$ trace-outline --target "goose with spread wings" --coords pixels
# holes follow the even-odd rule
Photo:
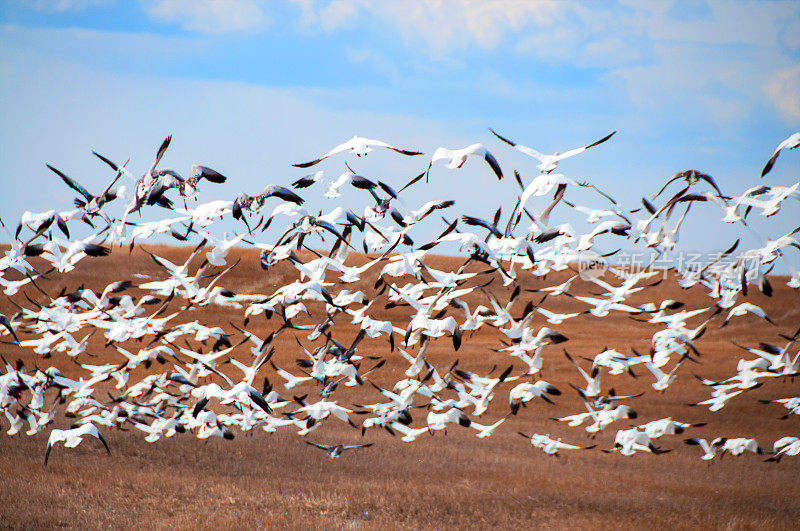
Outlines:
[[[611,133],[599,140],[586,146],[577,148],[561,153],[557,152],[550,155],[544,154],[534,149],[510,140],[500,135],[491,128],[489,130],[499,139],[525,154],[539,160],[538,169],[544,173],[549,173],[555,169],[560,161],[581,153],[587,149],[598,145],[610,139],[617,131]]]
[[[305,201],[294,192],[285,187],[277,185],[268,185],[261,193],[255,196],[249,196],[246,192],[241,192],[237,197],[233,203],[232,210],[232,214],[235,219],[241,219],[243,210],[247,210],[251,212],[257,212],[263,207],[267,199],[271,197],[276,197],[284,201],[302,205]]]
[[[480,143],[474,143],[462,149],[449,149],[442,147],[437,148],[434,153],[427,171],[425,175],[429,173],[431,165],[440,160],[447,160],[446,167],[452,169],[461,168],[464,164],[469,156],[476,156],[484,159],[491,168],[499,180],[503,178],[503,174],[499,164],[494,156]],[[421,178],[420,174],[415,180]]]
[[[109,446],[97,428],[92,423],[88,423],[68,430],[54,429],[51,432],[46,449],[45,456],[45,465],[47,465],[53,445],[59,442],[63,442],[65,447],[71,448],[76,446],[81,443],[84,436],[89,435],[93,436],[99,439],[104,446],[108,453],[110,453]]]
[[[326,451],[331,459],[335,459],[341,456],[344,451],[354,449],[372,446],[373,443],[360,444],[354,445],[341,445],[343,444],[334,445],[320,444],[305,440],[306,444]]]
[[[303,163],[293,164],[293,166],[300,168],[307,168],[315,165],[331,156],[348,151],[355,153],[359,157],[364,156],[373,150],[373,147],[383,147],[404,155],[413,156],[423,154],[421,152],[406,150],[396,147],[382,141],[364,138],[355,135],[352,139],[335,147],[320,157],[311,161]]]
[[[90,193],[79,183],[58,169],[48,164],[45,166],[55,173],[71,188],[83,196],[85,200],[78,198],[74,199],[74,205],[89,214],[97,214],[105,203],[109,202],[117,198],[118,194],[118,190],[112,190],[113,185],[116,184],[122,173],[118,171],[117,175],[101,194],[96,196]]]

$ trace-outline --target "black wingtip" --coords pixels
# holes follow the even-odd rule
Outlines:
[[[502,136],[495,131],[491,128],[489,128],[489,131],[495,136],[502,141],[508,144],[513,147],[514,146],[516,146],[516,143]]]
[[[500,181],[503,177],[502,169],[500,168],[499,164],[495,158],[491,153],[487,151],[484,158]]]
[[[302,168],[307,168],[312,166],[318,163],[322,159],[319,159],[315,160],[303,163],[292,164],[293,167]]]
[[[613,131],[613,132],[609,134],[601,139],[587,146],[587,149],[598,145],[610,139],[617,131]]]
[[[761,178],[763,178],[772,168],[779,154],[779,150],[769,159],[762,170],[761,174]]]

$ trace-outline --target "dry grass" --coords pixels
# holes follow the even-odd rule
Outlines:
[[[48,430],[35,436],[0,437],[0,525],[16,528],[99,527],[213,528],[471,528],[535,526],[553,528],[795,528],[800,520],[800,460],[788,457],[775,466],[754,455],[721,459],[710,466],[699,459],[699,449],[682,445],[685,435],[665,436],[658,442],[671,453],[663,455],[639,454],[629,457],[592,451],[571,452],[554,459],[532,448],[516,431],[548,433],[574,443],[610,448],[615,430],[631,423],[618,423],[590,442],[581,428],[570,428],[549,419],[579,411],[584,407],[565,382],[583,383],[557,347],[548,347],[543,377],[565,391],[553,405],[533,401],[486,440],[475,439],[473,430],[456,427],[409,444],[378,430],[361,433],[339,422],[329,421],[307,438],[324,442],[374,441],[375,445],[331,460],[290,431],[241,433],[232,441],[200,441],[186,433],[148,445],[140,432],[103,430],[112,450],[109,457],[93,439],[72,450],[54,449],[49,466],[42,466]],[[779,436],[800,435],[799,418],[780,420],[781,408],[757,401],[798,395],[798,382],[780,378],[733,399],[720,413],[684,405],[707,398],[710,392],[690,376],[692,372],[711,378],[731,376],[743,352],[729,341],[755,346],[760,341],[778,342],[777,332],[792,333],[800,321],[798,295],[775,278],[773,298],[751,293],[749,300],[762,306],[778,324],[774,327],[748,315],[719,330],[714,324],[699,342],[702,365],[685,364],[677,381],[664,395],[652,391],[648,373],[639,378],[603,376],[603,388],[625,393],[646,393],[631,403],[639,413],[638,423],[669,416],[685,422],[708,422],[707,426],[689,430],[689,437],[752,436],[768,449]],[[604,345],[628,353],[630,347],[647,350],[654,327],[617,314],[601,320],[584,315],[555,327],[570,339],[564,345],[574,355],[594,356]],[[63,287],[70,291],[82,284],[95,289],[135,273],[160,276],[157,266],[138,249],[131,256],[121,250],[104,259],[85,260],[75,272],[39,284],[54,297]],[[462,367],[484,374],[494,365],[507,367],[509,358],[491,351],[503,335],[484,328],[455,353],[448,337],[434,341],[428,357],[440,369],[459,359]],[[296,273],[284,265],[263,273],[253,252],[236,250],[229,259],[243,258],[221,284],[238,293],[269,293]],[[379,385],[392,385],[407,365],[397,354],[390,354],[385,339],[364,341],[359,352],[384,356],[388,362],[372,379]],[[681,290],[669,279],[630,302],[674,298],[696,307],[710,304],[702,289]],[[242,310],[208,307],[188,311],[172,324],[194,320],[218,324],[232,332],[229,321],[241,324]],[[11,344],[1,347],[6,359],[22,358],[28,366],[58,366],[66,375],[79,376],[80,368],[59,356],[44,360]],[[293,371],[297,350],[291,333],[277,338],[275,362]],[[376,393],[367,386],[337,392],[340,403],[375,400]],[[88,350],[101,356],[88,362],[120,361],[117,352],[103,349],[103,338],[97,333]],[[480,421],[492,422],[508,412],[504,388]],[[280,323],[259,316],[247,328],[263,338]],[[373,305],[375,318],[407,319],[408,309],[383,310],[383,299]],[[151,247],[158,254],[181,263],[189,251],[185,249]],[[567,278],[556,273],[545,280],[528,278],[522,288],[555,284]],[[544,305],[557,311],[582,307],[560,297]],[[425,263],[443,269],[454,267],[454,258],[430,257]],[[358,332],[337,319],[336,336],[346,339]],[[490,288],[502,301],[511,291],[492,284]],[[542,296],[527,292],[518,308]],[[581,294],[595,290],[580,281],[574,289]],[[373,278],[355,287],[371,294]],[[7,315],[15,310],[3,297],[0,310]],[[424,409],[414,411],[417,426],[426,413]],[[28,288],[30,297],[43,302],[44,296]],[[309,305],[315,319],[322,313],[319,306]],[[467,299],[472,308],[480,299],[476,294]],[[315,392],[313,383],[296,390]],[[55,425],[66,426],[70,420],[61,417]],[[138,368],[131,382],[147,372]]]

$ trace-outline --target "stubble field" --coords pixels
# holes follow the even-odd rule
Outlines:
[[[748,300],[765,308],[775,326],[748,314],[720,329],[721,315],[697,343],[700,364],[684,363],[674,384],[664,394],[653,391],[651,374],[638,370],[639,378],[603,375],[602,389],[644,396],[628,401],[640,417],[618,422],[592,439],[582,430],[551,419],[586,410],[567,382],[582,386],[583,379],[562,353],[592,357],[606,347],[630,354],[630,347],[647,353],[655,325],[637,322],[617,311],[602,320],[586,314],[553,327],[570,340],[547,348],[541,377],[562,390],[552,405],[536,400],[510,418],[488,439],[476,439],[474,430],[457,426],[407,444],[379,429],[361,431],[331,420],[305,437],[318,443],[375,443],[334,460],[307,444],[289,427],[270,435],[257,428],[247,434],[237,430],[235,440],[197,440],[190,432],[148,444],[139,430],[102,430],[112,451],[108,456],[96,440],[88,440],[74,449],[55,448],[45,468],[44,455],[49,428],[35,435],[0,436],[0,525],[12,528],[442,528],[535,527],[560,528],[742,528],[795,529],[800,518],[800,459],[789,456],[776,465],[757,455],[727,456],[710,464],[700,460],[701,451],[682,442],[687,437],[755,437],[766,450],[782,435],[800,436],[800,416],[779,420],[785,409],[760,401],[800,395],[800,380],[776,378],[731,400],[720,412],[685,405],[709,398],[710,392],[692,374],[714,379],[733,376],[738,359],[754,357],[731,343],[757,347],[759,340],[784,345],[777,333],[792,335],[800,322],[800,296],[775,277],[771,299],[751,289]],[[83,286],[99,290],[114,280],[133,279],[135,273],[159,277],[158,266],[138,248],[129,255],[126,248],[104,258],[84,260],[73,273],[36,282],[51,296]],[[448,336],[433,341],[426,358],[442,372],[458,360],[461,367],[479,374],[501,371],[514,360],[495,351],[504,335],[484,327],[456,353]],[[612,448],[615,430],[669,416],[684,422],[708,424],[657,440],[665,454],[638,453],[630,457],[598,451]],[[270,293],[297,275],[287,264],[262,272],[254,252],[233,250],[228,261],[243,260],[220,283],[236,293]],[[664,282],[630,298],[629,304],[672,298],[694,308],[712,305],[703,288],[680,289],[669,275]],[[389,388],[409,365],[381,338],[362,342],[358,353],[383,357],[387,363],[368,379]],[[190,309],[170,324],[194,320],[223,327],[235,341],[242,337],[229,323],[243,326],[243,310],[208,306]],[[0,348],[6,360],[22,359],[28,368],[58,366],[66,376],[80,376],[80,368],[60,353],[47,359],[6,342]],[[549,434],[574,444],[598,446],[593,450],[564,452],[557,458],[545,455],[520,436],[517,432]],[[295,335],[305,342],[304,334],[288,332],[276,337],[274,363],[297,374]],[[96,364],[123,361],[98,332],[81,361]],[[335,396],[345,406],[379,399],[374,389],[368,383]],[[409,308],[384,309],[385,294],[372,306],[374,319],[390,318],[400,327],[408,323]],[[507,391],[504,387],[478,422],[489,424],[508,414]],[[529,275],[521,283],[523,290],[557,284],[574,273],[567,271],[538,279]],[[280,325],[279,319],[253,318],[246,328],[263,338]],[[145,246],[161,256],[181,263],[189,253],[188,249]],[[428,256],[426,265],[454,271],[461,259]],[[319,392],[314,382],[288,391],[270,374],[281,396]],[[336,322],[337,338],[348,340],[359,331],[341,316]],[[546,305],[552,310],[584,309],[586,305],[560,297]],[[295,324],[319,322],[323,305],[308,304],[312,318],[296,319]],[[497,281],[486,288],[504,302],[511,293]],[[17,311],[9,298],[1,296],[0,311],[9,316]],[[573,291],[584,295],[598,289],[578,279]],[[473,307],[487,300],[478,290],[464,299]],[[110,385],[96,387],[101,402],[117,391]],[[542,295],[523,291],[516,310]],[[347,287],[373,293],[372,280]],[[416,424],[424,423],[426,409],[411,410]],[[241,346],[233,357],[249,362],[249,349]],[[53,426],[66,427],[74,420],[59,415]],[[44,294],[27,288],[31,300],[45,301]],[[141,367],[131,374],[131,383],[148,373]],[[19,293],[12,300],[26,307],[33,306]],[[537,315],[534,327],[548,325]]]

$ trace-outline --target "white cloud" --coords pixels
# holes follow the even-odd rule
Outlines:
[[[789,0],[770,2],[756,2],[721,0],[708,2],[711,13],[708,17],[698,20],[691,19],[683,20],[674,19],[669,13],[671,5],[666,2],[643,2],[635,0],[622,0],[631,10],[632,15],[627,18],[632,27],[638,28],[655,41],[668,41],[725,45],[741,44],[759,47],[775,45],[776,37],[776,23],[792,15],[796,8],[796,2]]]
[[[752,82],[752,76],[758,76],[769,66],[752,64],[752,59],[722,49],[695,46],[687,43],[665,42],[653,46],[654,61],[646,64],[612,70],[609,74],[610,79],[619,79],[627,95],[631,112],[648,114],[651,118],[650,127],[707,122],[726,127],[748,122],[749,114],[760,99],[760,92]]]
[[[151,18],[164,22],[175,23],[186,29],[206,33],[221,33],[258,30],[267,26],[269,19],[259,3],[254,0],[150,0],[144,7]]]
[[[356,16],[358,11],[358,6],[351,0],[333,0],[321,10],[319,18],[319,23],[323,30],[332,31],[337,29],[347,24],[348,20]]]
[[[797,62],[783,49],[792,42],[788,31],[781,34],[779,28],[791,25],[798,12],[794,4],[787,2],[760,3],[716,1],[696,6],[696,16],[677,16],[683,8],[664,2],[640,2],[624,0],[617,17],[598,18],[592,13],[580,13],[583,20],[597,19],[601,34],[612,41],[601,45],[591,41],[581,42],[577,36],[563,45],[573,47],[570,57],[591,57],[593,51],[596,66],[608,69],[606,79],[619,80],[628,97],[632,112],[647,113],[668,123],[690,123],[697,120],[705,120],[726,128],[746,124],[756,109],[763,105],[765,92],[783,112],[792,115],[791,76],[782,70]],[[753,79],[764,79],[776,71],[782,72],[769,87],[762,89]],[[577,66],[589,66],[590,62],[571,60]],[[641,55],[629,54],[632,49],[642,49]]]
[[[800,65],[776,71],[771,77],[764,88],[766,93],[774,104],[782,114],[782,118],[787,122],[796,123],[800,118]]]
[[[317,26],[328,31],[342,27],[350,23],[360,15],[366,15],[369,23],[394,28],[409,46],[417,47],[422,43],[432,55],[440,56],[452,50],[464,49],[474,45],[488,50],[500,44],[509,32],[517,32],[530,25],[546,25],[552,23],[556,14],[563,10],[567,4],[550,0],[534,2],[523,0],[425,0],[413,2],[402,0],[332,0],[328,2],[316,2],[312,0],[293,0],[303,9],[302,24],[307,27]]]
[[[617,31],[594,31],[590,34],[581,27],[558,24],[546,30],[533,32],[520,38],[514,48],[515,52],[523,57],[533,57],[545,64],[554,65],[566,64],[583,68],[611,68],[629,65],[641,59],[642,53],[636,40],[617,37]]]
[[[534,57],[547,64],[554,64],[574,61],[580,44],[580,38],[578,32],[571,28],[561,26],[548,31],[534,31],[520,38],[515,47],[515,51],[523,56]]]

